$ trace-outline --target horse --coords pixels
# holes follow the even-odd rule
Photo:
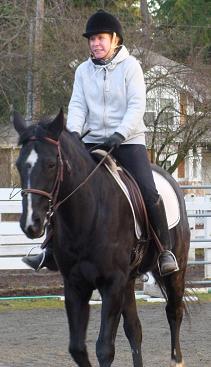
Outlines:
[[[98,289],[102,299],[101,321],[99,333],[96,343],[96,353],[100,367],[110,367],[113,362],[115,354],[115,339],[121,315],[123,319],[123,327],[131,348],[134,367],[143,367],[141,344],[142,340],[142,331],[137,312],[134,288],[136,276],[151,271],[166,297],[166,312],[171,334],[171,350],[170,367],[185,367],[180,346],[180,328],[184,311],[184,299],[185,275],[190,237],[190,233],[183,196],[175,180],[162,169],[158,169],[173,188],[178,199],[180,211],[180,222],[170,232],[173,250],[179,266],[179,271],[162,278],[159,273],[155,248],[152,237],[148,246],[143,241],[144,250],[142,259],[138,265],[132,267],[131,256],[138,242],[134,229],[134,220],[131,208],[125,195],[104,165],[96,162],[80,140],[65,127],[62,109],[56,117],[28,126],[23,117],[16,111],[14,115],[14,126],[19,135],[20,152],[16,164],[20,176],[22,191],[22,213],[20,219],[20,225],[24,233],[30,238],[37,238],[42,236],[50,220],[53,230],[53,251],[55,260],[64,281],[65,305],[69,328],[69,353],[79,367],[91,367],[86,345],[86,334],[89,316],[89,303],[93,290]]]

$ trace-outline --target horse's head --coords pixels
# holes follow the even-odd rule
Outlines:
[[[54,120],[46,122],[41,122],[28,126],[19,113],[15,112],[14,117],[14,126],[19,135],[19,145],[21,145],[20,153],[16,163],[18,171],[20,175],[23,198],[22,204],[23,210],[20,221],[21,227],[28,237],[33,238],[39,237],[43,234],[46,221],[46,215],[49,210],[52,200],[58,188],[60,177],[62,173],[60,148],[58,140],[61,133],[64,127],[64,119],[62,109]]]

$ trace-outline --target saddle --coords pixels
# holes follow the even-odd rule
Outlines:
[[[137,242],[131,254],[131,262],[134,267],[140,263],[151,239],[155,242],[159,252],[163,251],[163,247],[160,241],[152,227],[149,220],[145,204],[139,186],[133,177],[126,169],[119,165],[112,156],[108,155],[106,151],[98,149],[93,151],[92,150],[92,155],[98,162],[107,155],[106,159],[103,163],[104,165],[111,174],[123,191],[128,200],[133,214],[134,220],[135,231]],[[178,200],[175,192],[173,188],[165,177],[154,169],[153,174],[157,190],[163,199],[165,207],[169,229],[175,227],[178,223],[180,219],[180,213]]]

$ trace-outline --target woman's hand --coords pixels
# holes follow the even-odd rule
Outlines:
[[[125,139],[122,135],[116,132],[113,134],[105,140],[103,145],[108,148],[110,149],[113,148],[119,148],[119,147]]]

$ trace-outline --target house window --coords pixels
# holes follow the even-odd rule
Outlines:
[[[203,217],[196,217],[195,220],[195,228],[196,230],[200,230],[205,228],[205,218]],[[196,210],[196,214],[204,214],[205,211],[203,210]]]
[[[173,127],[174,121],[174,116],[173,112],[164,112],[160,115],[159,122],[159,126],[166,127]]]
[[[168,109],[172,110],[174,107],[174,103],[173,99],[169,98],[168,99],[166,98],[160,98],[160,108],[163,109]]]
[[[162,111],[161,116],[160,114],[159,125],[161,126],[172,127],[174,123],[174,103],[173,99],[161,98],[160,101],[160,111]]]
[[[147,98],[146,103],[146,111],[151,111],[155,112],[156,110],[156,99],[154,98]]]
[[[148,98],[146,101],[146,111],[144,117],[144,119],[146,126],[153,126],[156,118],[156,99],[154,98]]]
[[[161,98],[157,99],[153,98],[147,98],[146,105],[146,114],[145,112],[144,120],[147,126],[153,126],[159,114],[159,117],[158,126],[162,128],[170,127],[172,128],[174,124],[174,100],[171,98]]]
[[[156,113],[154,112],[145,112],[144,119],[144,123],[145,121],[146,126],[153,126],[156,118]]]

